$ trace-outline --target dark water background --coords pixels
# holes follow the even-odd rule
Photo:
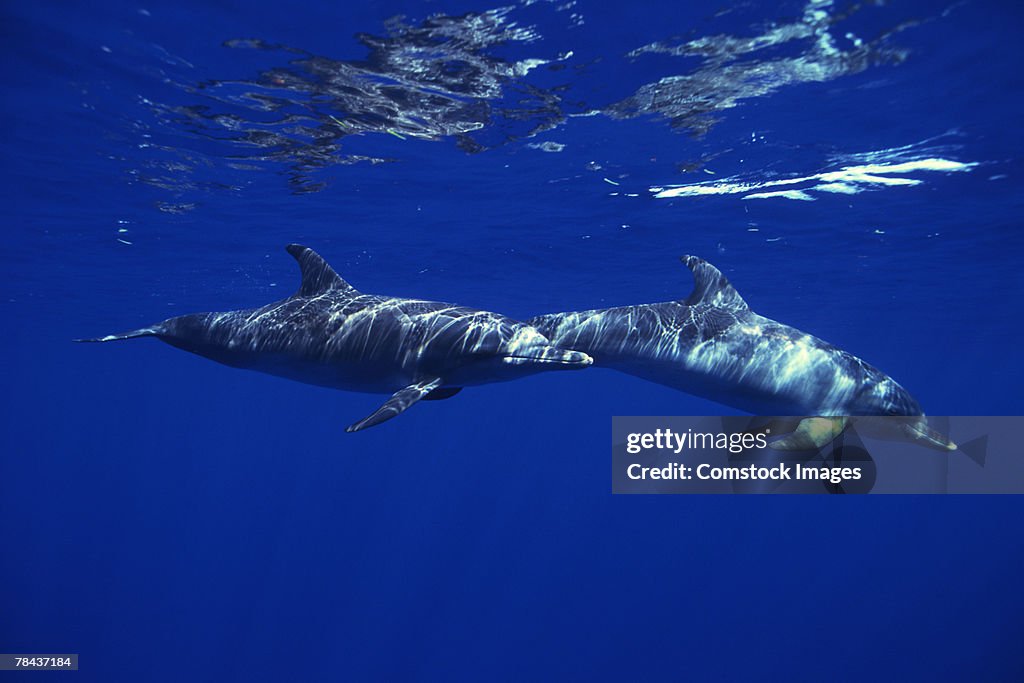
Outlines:
[[[374,410],[381,396],[335,392],[225,368],[149,341],[76,347],[71,338],[120,331],[186,312],[256,306],[291,292],[298,272],[282,247],[293,240],[311,245],[362,290],[457,302],[514,315],[681,298],[691,287],[678,255],[700,254],[724,270],[754,309],[844,347],[897,377],[931,414],[1021,414],[1022,105],[1020,9],[1010,2],[776,3],[536,3],[494,12],[489,4],[449,1],[422,3],[6,3],[1,13],[4,246],[0,495],[0,651],[81,653],[80,680],[767,679],[1013,680],[1020,676],[1022,507],[1015,497],[612,497],[608,444],[612,414],[727,414],[721,406],[610,372],[555,373],[466,391],[451,400],[419,405],[387,425],[351,436],[342,427]],[[700,183],[767,183],[874,163],[904,185],[866,180],[829,192],[803,180],[804,198],[748,198],[753,192],[658,199],[649,188]],[[937,158],[959,170],[927,170]]]

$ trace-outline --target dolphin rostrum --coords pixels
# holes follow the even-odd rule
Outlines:
[[[77,341],[100,342],[154,336],[169,344],[230,366],[255,370],[311,384],[346,390],[394,394],[370,416],[348,427],[347,431],[358,431],[393,418],[421,399],[434,400],[451,397],[465,386],[510,380],[546,370],[588,367],[593,361],[586,353],[557,347],[531,326],[491,312],[444,303],[366,294],[349,285],[313,250],[293,243],[286,248],[301,267],[301,288],[291,297],[254,309],[184,315],[126,333]]]
[[[687,299],[669,302],[543,315],[526,321],[559,346],[585,352],[593,357],[595,366],[608,367],[755,414],[842,417],[871,415],[906,416],[898,428],[905,434],[935,448],[952,451],[957,446],[930,428],[918,402],[892,378],[856,357],[813,336],[754,313],[721,272],[695,255],[680,259],[692,271],[696,285]]]

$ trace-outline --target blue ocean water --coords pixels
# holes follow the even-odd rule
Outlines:
[[[69,340],[129,329],[187,312],[257,306],[290,293],[299,279],[284,244],[307,243],[361,290],[461,303],[525,319],[538,313],[683,298],[692,283],[678,256],[698,254],[721,268],[756,311],[823,337],[892,374],[933,414],[1021,414],[1022,173],[1020,8],[1000,2],[597,3],[589,0],[496,4],[466,1],[290,4],[252,3],[7,3],[3,9],[2,199],[9,231],[3,251],[3,444],[0,475],[0,651],[80,653],[79,680],[847,680],[1014,680],[1020,677],[1022,531],[1017,497],[651,497],[610,495],[609,440],[611,415],[732,413],[722,406],[600,368],[473,388],[450,400],[421,404],[381,428],[345,435],[344,426],[372,412],[382,397],[322,389],[223,367],[152,341],[76,346]]]

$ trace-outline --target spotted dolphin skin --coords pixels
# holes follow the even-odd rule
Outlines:
[[[363,294],[346,282],[313,250],[293,243],[286,248],[301,267],[301,286],[294,296],[256,309],[183,315],[131,332],[77,341],[102,342],[153,336],[171,345],[233,367],[256,370],[315,385],[372,393],[394,393],[378,410],[347,429],[354,432],[378,424],[399,414],[418,401],[448,398],[465,386],[505,381],[547,370],[585,368],[593,362],[586,353],[557,347],[533,327],[497,314],[445,303]]]
[[[867,415],[906,416],[907,420],[898,422],[902,433],[933,447],[952,451],[956,446],[930,428],[918,402],[892,378],[856,357],[813,336],[754,313],[721,272],[699,257],[685,256],[680,260],[692,271],[696,286],[685,300],[604,309],[542,315],[526,321],[559,346],[583,351],[594,358],[595,366],[611,368],[749,412],[762,415],[860,416]]]

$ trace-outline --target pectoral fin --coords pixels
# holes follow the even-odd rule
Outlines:
[[[791,451],[816,450],[836,439],[847,426],[848,418],[844,417],[814,417],[801,420],[793,432],[769,444],[770,448],[781,451]]]
[[[394,417],[401,413],[428,394],[442,385],[443,381],[441,378],[432,378],[408,386],[393,394],[384,404],[368,417],[347,427],[346,432],[353,432],[377,425]]]

